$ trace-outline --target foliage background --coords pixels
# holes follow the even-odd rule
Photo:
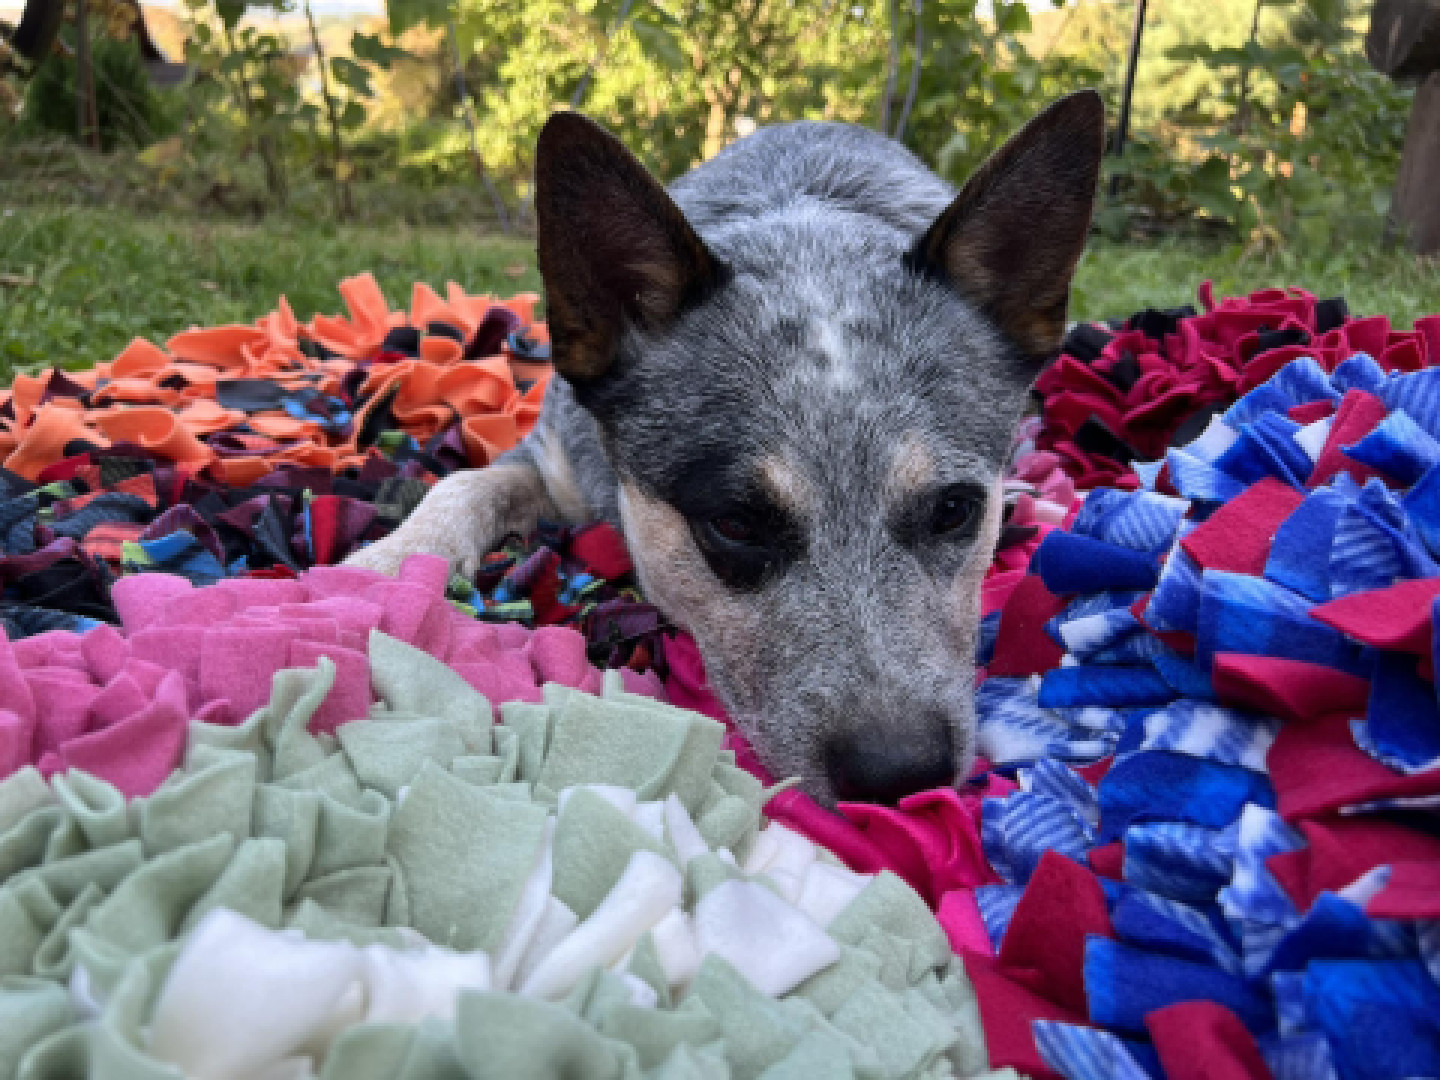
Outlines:
[[[389,0],[385,17],[328,14],[300,0],[182,0],[173,12],[149,9],[146,21],[168,55],[188,65],[180,87],[160,91],[140,76],[128,0],[90,0],[104,154],[75,146],[74,25],[65,26],[61,50],[26,78],[0,78],[0,370],[108,360],[137,333],[161,338],[187,324],[254,318],[286,291],[302,312],[334,307],[337,278],[373,269],[403,303],[405,282],[454,278],[472,290],[512,291],[537,285],[527,218],[534,139],[549,112],[577,103],[619,135],[660,177],[673,178],[758,125],[805,118],[882,126],[956,184],[1013,130],[1056,94],[1097,85],[1116,116],[1135,5],[1129,0]],[[1440,263],[1410,255],[1386,216],[1413,91],[1372,72],[1361,50],[1368,0],[1151,0],[1126,154],[1109,162],[1098,231],[1076,283],[1074,314],[1101,318],[1190,301],[1204,276],[1229,290],[1286,282],[1349,296],[1356,311],[1383,311],[1401,320],[1440,309]]]
[[[100,87],[105,146],[148,145],[154,183],[231,193],[229,201],[261,213],[286,206],[311,182],[326,213],[363,214],[352,188],[368,180],[432,191],[483,181],[487,214],[501,220],[526,215],[534,140],[550,111],[577,104],[611,128],[659,175],[673,178],[757,125],[799,119],[848,121],[885,128],[956,184],[1045,100],[1093,84],[1117,107],[1135,6],[1127,0],[528,0],[389,0],[387,19],[314,29],[306,0],[182,0],[187,85],[165,94],[136,85],[134,63],[124,67],[124,17],[102,19],[97,61],[116,70]],[[1334,231],[1375,240],[1383,229],[1411,95],[1370,69],[1360,47],[1368,5],[1358,0],[1152,0],[1144,39],[1127,157],[1113,163],[1116,196],[1100,219],[1108,235],[1181,231],[1222,232],[1260,246],[1323,241]],[[27,95],[22,132],[73,127],[73,64],[59,57],[42,66]]]

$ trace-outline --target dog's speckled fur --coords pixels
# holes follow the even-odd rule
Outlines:
[[[695,635],[715,688],[772,773],[801,776],[808,791],[825,802],[846,794],[890,796],[964,775],[974,754],[972,689],[979,589],[1001,522],[1000,478],[1014,424],[1038,364],[1058,347],[1071,277],[1089,222],[1104,131],[1099,97],[1087,93],[1053,105],[984,167],[959,196],[901,147],[872,131],[839,125],[797,124],[758,131],[662,191],[612,139],[583,118],[561,113],[542,133],[537,169],[540,256],[557,369],[535,432],[496,468],[446,478],[399,531],[352,561],[390,571],[410,551],[437,551],[467,569],[507,531],[527,531],[540,515],[606,519],[625,532],[647,597]],[[727,585],[697,542],[702,523],[759,506],[776,554],[758,587]],[[938,498],[958,488],[983,503],[968,526],[937,536],[932,526]]]

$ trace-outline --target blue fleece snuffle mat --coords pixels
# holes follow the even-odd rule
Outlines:
[[[1379,1078],[1440,1075],[1440,727],[1433,614],[1440,570],[1440,369],[1387,373],[1367,354],[1354,354],[1328,373],[1311,357],[1295,359],[1213,419],[1198,438],[1136,468],[1141,489],[1092,491],[1070,527],[1044,539],[998,628],[997,650],[1014,657],[1063,650],[1058,665],[991,678],[981,687],[981,752],[1019,772],[1020,791],[984,805],[984,850],[1004,883],[977,890],[981,909],[1000,960],[977,988],[995,1056],[994,1010],[1040,1004],[1039,1015],[1000,1059],[1034,1067],[1035,1058],[1070,1080],[1149,1075]]]

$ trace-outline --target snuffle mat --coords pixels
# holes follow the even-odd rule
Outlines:
[[[607,527],[544,527],[493,552],[474,583],[452,579],[439,559],[412,557],[394,579],[336,564],[398,525],[440,475],[495,460],[532,427],[550,370],[530,295],[503,300],[417,286],[407,311],[390,309],[372,278],[341,283],[348,314],[299,322],[285,304],[253,325],[188,330],[159,347],[140,341],[97,370],[16,377],[0,405],[0,1078],[730,1077],[1394,1078],[1440,1076],[1440,734],[1434,614],[1440,593],[1440,315],[1403,331],[1293,288],[1222,298],[1073,328],[1018,442],[1001,542],[985,584],[978,772],[962,788],[828,811],[768,775],[708,690],[696,647],[638,595],[625,545]]]

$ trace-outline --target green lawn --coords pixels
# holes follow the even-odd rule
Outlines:
[[[1395,326],[1408,330],[1416,317],[1440,313],[1440,259],[1422,260],[1407,250],[1376,251],[1339,244],[1331,251],[1283,251],[1263,257],[1242,255],[1240,249],[1175,242],[1119,245],[1096,241],[1087,253],[1077,275],[1072,312],[1080,318],[1106,318],[1127,315],[1144,307],[1163,307],[1196,302],[1196,289],[1205,278],[1213,279],[1217,295],[1233,295],[1273,286],[1299,286],[1324,298],[1343,294],[1353,315],[1388,315]]]
[[[366,271],[374,273],[393,305],[408,305],[412,283],[420,279],[440,290],[452,279],[469,291],[505,294],[540,288],[531,240],[398,225],[388,228],[271,221],[256,225],[182,218],[147,219],[89,208],[29,208],[0,208],[0,374],[55,365],[77,369],[110,359],[136,335],[162,341],[188,326],[250,321],[272,310],[283,293],[301,319],[344,310],[336,287],[341,278]]]
[[[344,276],[368,270],[375,273],[393,304],[407,303],[412,281],[423,280],[440,289],[451,278],[472,292],[508,293],[539,288],[531,241],[458,228],[329,224],[272,218],[258,224],[207,221],[191,215],[144,217],[130,211],[30,205],[0,205],[0,378],[17,368],[82,367],[112,358],[135,335],[162,341],[187,326],[251,320],[271,310],[284,293],[300,317],[341,310],[336,284]],[[1081,264],[1074,311],[1080,317],[1119,317],[1146,306],[1164,307],[1193,301],[1198,282],[1211,276],[1222,293],[1281,284],[1302,285],[1322,295],[1345,294],[1355,314],[1387,314],[1404,328],[1418,315],[1440,312],[1440,262],[1423,263],[1407,253],[1285,253],[1265,259],[1241,259],[1237,252],[1177,243],[1122,245],[1097,242]]]

